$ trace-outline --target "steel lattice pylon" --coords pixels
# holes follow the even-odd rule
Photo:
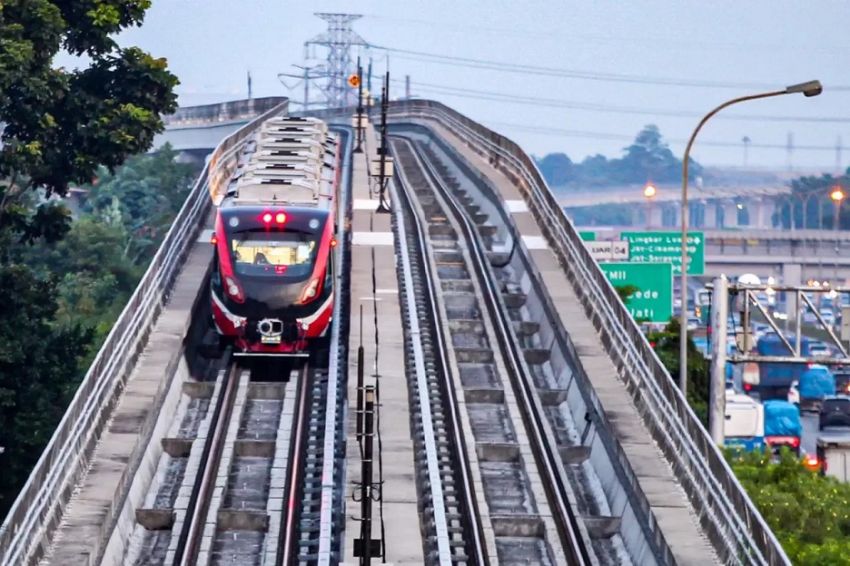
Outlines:
[[[347,85],[346,80],[349,74],[353,72],[350,50],[352,46],[368,46],[367,42],[352,30],[351,23],[363,16],[358,14],[328,13],[314,13],[320,18],[328,22],[328,30],[305,42],[305,51],[311,46],[322,46],[328,49],[326,68],[327,83],[323,90],[326,96],[328,107],[338,107],[352,104],[356,95]]]

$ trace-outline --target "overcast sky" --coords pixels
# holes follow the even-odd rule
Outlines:
[[[413,94],[440,100],[518,141],[531,154],[564,151],[574,160],[598,153],[615,157],[642,126],[655,123],[678,155],[700,115],[727,98],[816,78],[825,84],[820,97],[789,96],[743,104],[725,115],[744,119],[714,119],[701,133],[693,155],[705,164],[742,165],[743,149],[698,143],[740,144],[744,135],[750,137],[749,165],[785,167],[787,135],[793,132],[793,166],[836,168],[836,140],[840,135],[849,148],[844,151],[843,167],[850,164],[850,35],[846,30],[850,5],[844,2],[736,1],[639,1],[629,2],[454,0],[405,1],[155,0],[142,28],[129,31],[120,38],[121,44],[136,44],[166,59],[183,84],[178,88],[182,106],[246,97],[246,70],[251,69],[255,96],[288,94],[275,75],[304,60],[304,42],[325,29],[325,23],[313,15],[316,11],[361,13],[353,28],[370,44],[417,52],[559,70],[518,73],[450,64],[402,53],[371,50],[377,72],[387,66],[395,79],[410,74]],[[393,84],[393,95],[403,95],[403,84]],[[756,144],[775,145],[776,149],[758,148]],[[290,94],[300,99],[300,89]]]

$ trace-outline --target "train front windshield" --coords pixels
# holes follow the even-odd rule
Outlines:
[[[231,250],[236,274],[244,276],[274,276],[293,281],[306,279],[312,272],[319,246],[319,234],[288,230],[255,230],[232,233],[231,238]]]

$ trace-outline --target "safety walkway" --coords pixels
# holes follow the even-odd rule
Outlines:
[[[370,193],[369,163],[377,157],[379,139],[371,123],[366,130],[362,154],[355,154],[353,161],[353,198],[350,338],[349,343],[349,418],[346,448],[346,517],[344,563],[358,563],[353,552],[354,542],[360,535],[360,504],[352,499],[361,477],[361,453],[356,436],[357,364],[357,350],[362,340],[364,348],[364,364],[365,386],[379,383],[380,400],[379,437],[374,438],[376,460],[373,466],[373,482],[384,481],[379,488],[383,505],[383,533],[381,527],[378,502],[373,503],[373,522],[372,539],[385,539],[386,562],[398,565],[424,564],[414,468],[413,433],[410,420],[408,388],[405,374],[404,341],[397,283],[394,247],[390,213],[375,213],[379,200]],[[377,451],[380,442],[383,478],[378,477]]]

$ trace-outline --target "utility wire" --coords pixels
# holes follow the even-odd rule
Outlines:
[[[417,89],[438,94],[444,94],[464,98],[516,104],[562,108],[595,112],[659,116],[694,119],[702,117],[703,113],[688,111],[642,108],[599,104],[513,94],[419,82],[411,82]],[[850,123],[850,117],[762,115],[729,114],[719,114],[714,119],[719,120],[751,121],[768,122],[804,122],[827,123]],[[392,79],[391,82],[398,83],[404,82],[398,79]]]
[[[605,73],[583,70],[511,63],[402,49],[370,44],[370,48],[377,49],[396,54],[398,58],[426,61],[435,63],[511,73],[530,74],[606,82],[660,85],[669,86],[732,89],[763,89],[774,90],[784,85],[768,83],[728,82],[621,74],[617,73]],[[828,91],[850,91],[850,85],[826,85]]]
[[[485,121],[485,124],[498,128],[504,128],[532,133],[562,137],[582,138],[634,142],[635,137],[623,134],[554,128],[550,127],[494,121]],[[706,140],[697,142],[701,146],[721,147],[730,148],[743,148],[745,144],[738,142],[727,142]],[[836,145],[795,145],[794,150],[825,151],[835,152]],[[748,143],[749,148],[787,150],[787,144],[752,143]],[[666,143],[683,144],[688,142],[686,139],[665,139]]]

